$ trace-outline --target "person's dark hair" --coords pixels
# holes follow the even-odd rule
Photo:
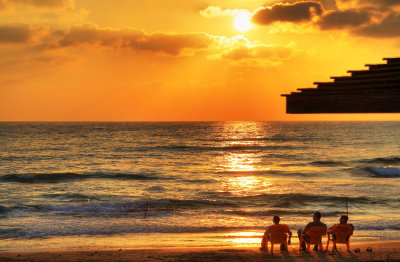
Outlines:
[[[342,215],[340,219],[340,220],[344,219],[346,223],[348,220],[348,216],[346,215]]]
[[[314,217],[317,217],[315,218],[320,219],[322,215],[320,215],[322,214],[318,211],[314,213]]]
[[[276,223],[280,221],[280,217],[278,216],[274,216],[273,218],[273,222],[275,222]]]

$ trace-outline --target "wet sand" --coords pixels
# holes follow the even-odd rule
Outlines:
[[[297,245],[289,246],[289,252],[280,251],[279,248],[275,248],[274,254],[261,252],[256,248],[252,247],[246,248],[195,248],[163,249],[129,249],[85,251],[59,251],[37,252],[20,252],[16,253],[0,252],[0,261],[207,261],[291,261],[295,262],[310,261],[400,261],[400,241],[392,242],[356,243],[351,245],[351,252],[347,252],[345,245],[338,245],[339,252],[319,252],[311,251],[309,252],[299,251]],[[360,249],[360,252],[356,252],[355,249]]]

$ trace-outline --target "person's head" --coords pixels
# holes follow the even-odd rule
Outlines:
[[[313,221],[318,222],[319,222],[321,218],[321,214],[318,210],[317,212],[315,212],[313,217]]]
[[[346,215],[342,215],[340,218],[340,224],[346,224],[348,220],[348,216]]]
[[[280,220],[280,217],[278,216],[274,216],[273,219],[273,223],[275,224],[279,224]]]

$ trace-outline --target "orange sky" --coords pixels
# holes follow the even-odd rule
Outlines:
[[[151,121],[192,120],[400,120],[400,114],[310,115],[285,115],[285,98],[279,95],[311,86],[314,81],[329,81],[330,76],[345,75],[347,70],[364,69],[365,63],[383,63],[382,57],[400,57],[400,2],[396,0],[328,0],[315,1],[223,0],[145,0],[0,0],[0,121]],[[251,18],[252,28],[240,32],[240,21],[233,24],[239,15]]]

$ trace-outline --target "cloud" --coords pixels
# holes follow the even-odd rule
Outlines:
[[[31,38],[33,31],[32,27],[28,25],[22,24],[12,24],[10,25],[1,25],[0,28],[0,43],[24,43],[28,42]]]
[[[0,11],[1,9],[14,8],[20,6],[24,6],[40,8],[62,8],[71,7],[73,4],[72,0],[0,0]]]
[[[400,6],[400,1],[398,0],[337,0],[338,5],[343,7],[344,8],[350,8],[350,7],[354,8],[373,7],[383,9],[388,9],[395,6]]]
[[[364,36],[380,38],[399,37],[400,37],[400,14],[392,12],[388,15],[385,18],[379,22],[375,23],[356,29],[353,33]]]
[[[251,13],[247,10],[243,9],[226,9],[222,10],[219,6],[209,6],[205,9],[200,11],[199,14],[204,17],[207,18],[221,17],[228,16],[235,16],[242,13]]]
[[[200,52],[211,59],[224,59],[239,63],[245,62],[249,64],[263,63],[267,61],[277,62],[289,58],[292,53],[292,48],[288,46],[278,46],[261,44],[256,42],[251,42],[246,38],[242,36],[238,36],[231,38],[209,35],[205,33],[168,33],[162,32],[152,33],[148,33],[142,30],[132,30],[134,29],[121,30],[106,28],[100,28],[95,25],[83,25],[73,27],[66,31],[55,30],[47,27],[33,27],[29,25],[19,24],[13,25],[4,25],[0,26],[0,44],[18,44],[24,48],[22,44],[26,44],[26,52],[37,52],[31,57],[38,57],[37,63],[40,61],[47,62],[40,54],[46,54],[46,51],[61,49],[68,53],[68,48],[84,49],[85,47],[92,49],[98,48],[105,49],[110,49],[131,50],[139,52],[149,52],[158,55],[185,56],[198,54]]]
[[[319,27],[323,30],[340,29],[350,27],[358,27],[367,23],[371,20],[371,16],[370,12],[365,11],[361,10],[357,10],[351,9],[353,10],[349,10],[339,11],[341,10],[327,12],[322,16],[318,22]]]
[[[186,51],[208,48],[207,47],[211,44],[212,40],[206,33],[182,33],[176,34],[159,32],[161,33],[147,33],[141,30],[117,30],[102,28],[91,25],[85,25],[83,26],[74,27],[67,31],[63,36],[58,43],[58,46],[63,47],[83,45],[95,45],[103,47],[122,48],[127,48],[138,51],[147,51],[172,55],[178,55]]]
[[[107,28],[100,28],[95,25],[86,25],[76,26],[64,31],[53,29],[46,27],[35,27],[25,24],[9,24],[7,25],[0,25],[0,44],[29,44],[38,50],[48,50],[64,48],[81,48],[86,46],[102,48],[117,49],[124,49],[136,51],[145,51],[160,54],[176,56],[181,55],[193,55],[198,51],[209,51],[212,45],[218,42],[219,37],[209,35],[205,33],[168,33],[164,32],[148,33],[142,30],[129,29],[123,30]]]
[[[282,61],[290,59],[294,53],[294,44],[289,44],[285,46],[263,44],[249,41],[248,39],[242,36],[236,36],[232,38],[219,37],[215,37],[215,41],[211,49],[212,54],[208,57],[212,59],[229,60],[233,65],[250,66],[272,66],[283,63]]]
[[[255,23],[263,25],[267,25],[278,21],[283,22],[290,22],[294,23],[311,21],[313,17],[321,15],[324,11],[322,4],[319,2],[315,2],[309,1],[307,2],[299,2],[292,4],[276,4],[271,7],[264,7],[257,9],[253,15],[252,20]]]
[[[279,60],[286,59],[290,57],[292,53],[292,49],[287,47],[282,46],[270,45],[266,45],[258,44],[260,45],[246,46],[240,46],[233,49],[223,54],[222,57],[226,59],[237,60],[254,59],[258,59]]]
[[[262,25],[269,25],[275,22],[289,22],[301,26],[306,26],[311,29],[318,28],[323,31],[332,30],[343,30],[351,34],[377,38],[395,38],[400,36],[400,0],[337,0],[338,8],[328,11],[323,8],[322,4],[327,4],[323,1],[319,2],[312,1],[294,2],[287,4],[276,4],[270,7],[264,7],[257,9],[252,18],[252,22]],[[298,32],[305,32],[304,27]],[[286,24],[281,24],[286,27]],[[277,26],[272,27],[277,29]]]

